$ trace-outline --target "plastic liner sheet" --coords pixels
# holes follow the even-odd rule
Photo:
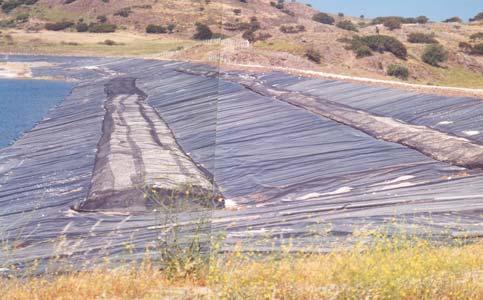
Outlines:
[[[482,235],[483,178],[481,170],[470,170],[439,161],[401,144],[383,141],[351,127],[320,116],[285,102],[255,93],[236,83],[213,77],[199,76],[178,71],[181,66],[211,72],[213,68],[180,62],[156,61],[133,59],[27,57],[10,57],[11,61],[49,61],[52,66],[37,68],[33,72],[38,76],[60,76],[76,80],[77,85],[63,103],[34,128],[10,147],[0,150],[0,230],[6,239],[16,243],[16,252],[7,258],[15,263],[59,255],[79,258],[109,256],[130,257],[124,251],[126,241],[134,244],[135,253],[140,253],[155,242],[161,231],[157,226],[159,216],[154,212],[73,212],[70,207],[86,198],[90,188],[105,112],[105,84],[111,79],[126,76],[135,78],[139,89],[147,95],[147,101],[170,128],[180,147],[197,165],[210,173],[225,198],[225,208],[214,210],[210,216],[210,229],[215,233],[226,233],[225,250],[242,241],[247,242],[253,250],[267,250],[267,243],[254,242],[268,238],[280,241],[288,238],[301,247],[315,244],[315,250],[326,251],[341,236],[345,236],[362,227],[380,228],[397,217],[408,223],[445,231],[454,236],[465,234]],[[413,124],[423,125],[479,142],[478,135],[469,135],[463,131],[479,131],[478,113],[483,111],[478,99],[437,97],[339,82],[298,78],[278,73],[258,76],[265,84],[310,94]],[[197,218],[192,214],[180,214],[179,220],[187,224]],[[446,120],[453,123],[437,124]]]

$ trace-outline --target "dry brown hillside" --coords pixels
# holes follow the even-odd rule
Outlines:
[[[221,59],[224,63],[258,65],[309,69],[341,74],[387,79],[390,65],[398,65],[408,69],[410,82],[467,87],[483,87],[483,57],[481,52],[472,52],[463,46],[475,47],[483,42],[483,38],[469,39],[473,35],[483,32],[482,22],[462,23],[446,23],[430,22],[423,24],[402,24],[401,28],[390,30],[382,25],[372,25],[371,20],[330,14],[334,19],[334,25],[324,24],[312,20],[312,16],[319,12],[306,5],[294,2],[278,4],[269,0],[64,0],[40,0],[31,5],[22,5],[1,14],[4,37],[2,48],[3,52],[30,49],[29,51],[70,54],[129,55],[156,56],[156,52],[164,52],[162,57],[211,61]],[[387,51],[372,51],[371,55],[358,58],[343,40],[351,39],[355,36],[368,36],[377,34],[391,36],[402,42],[407,49],[407,57],[403,59]],[[408,43],[408,36],[412,33],[422,33],[432,36],[447,52],[447,59],[436,66],[423,62],[421,57],[428,44]],[[76,33],[75,25],[55,33],[44,31],[46,23],[69,21],[76,24],[81,20],[86,24],[101,22],[117,25],[117,33],[106,34]],[[192,41],[196,22],[206,24],[213,32],[222,36],[221,49],[219,43]],[[167,26],[171,23],[174,28],[172,33],[146,35],[146,27],[150,24]],[[339,28],[336,23],[351,21],[358,32]],[[113,40],[116,45],[101,45],[105,39]],[[310,53],[317,53],[318,59],[309,59]],[[29,15],[28,22],[21,18]]]

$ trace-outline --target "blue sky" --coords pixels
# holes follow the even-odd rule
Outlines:
[[[333,13],[343,12],[347,15],[356,16],[364,15],[370,17],[394,15],[403,16],[415,16],[424,15],[435,21],[439,21],[454,16],[459,16],[466,21],[471,17],[475,16],[479,12],[483,12],[483,0],[302,0],[302,2],[311,4],[316,8],[322,11]]]

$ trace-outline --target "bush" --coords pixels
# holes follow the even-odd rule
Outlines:
[[[99,23],[90,23],[88,27],[88,31],[92,33],[108,33],[115,32],[117,28],[117,26],[113,24]]]
[[[266,40],[272,37],[269,33],[263,33],[256,34],[256,30],[257,31],[261,28],[261,24],[260,23],[256,17],[251,17],[248,30],[247,30],[243,33],[242,37],[247,40],[251,43],[258,41],[261,41]]]
[[[471,54],[476,55],[483,55],[483,43],[479,43],[472,47],[471,52]]]
[[[48,23],[45,25],[45,29],[52,31],[60,31],[68,28],[73,26],[74,24],[73,22],[65,21],[61,21],[63,22],[52,23]]]
[[[290,16],[295,16],[295,13],[294,12],[287,9],[282,9],[281,11],[286,14]]]
[[[434,34],[430,34],[420,33],[413,32],[408,35],[408,42],[413,43],[433,44],[437,43],[439,42],[435,39],[435,35]]]
[[[421,24],[426,24],[429,20],[430,19],[425,16],[419,16],[417,17],[416,18],[416,23]]]
[[[398,21],[402,24],[413,24],[418,23],[423,24],[429,21],[429,19],[428,18],[424,16],[420,16],[416,18],[406,18],[398,16],[388,16],[386,17],[377,17],[372,20],[372,24],[374,25],[383,24],[388,20],[396,20]]]
[[[461,23],[463,22],[461,18],[456,16],[455,17],[449,18],[443,21],[443,22],[450,23],[454,22],[457,23]]]
[[[389,18],[385,20],[383,24],[385,27],[392,31],[393,30],[402,28],[401,27],[402,21],[398,18]]]
[[[15,20],[20,23],[24,23],[28,21],[30,16],[28,13],[21,13],[16,16]]]
[[[16,24],[14,20],[10,19],[3,19],[5,20],[0,20],[0,28],[12,28],[16,27]]]
[[[170,32],[168,33],[173,33],[174,29],[176,28],[176,24],[172,23],[170,23],[169,25],[168,23],[167,30]]]
[[[480,32],[470,35],[470,39],[474,41],[476,40],[483,39],[483,32]]]
[[[129,17],[129,16],[132,12],[131,8],[129,7],[125,8],[123,8],[114,13],[114,16]]]
[[[305,55],[309,60],[314,62],[318,64],[320,64],[321,60],[321,56],[320,52],[312,48],[311,48],[307,50]]]
[[[476,21],[483,20],[483,12],[478,13],[475,17],[469,19],[470,22]]]
[[[5,1],[0,1],[2,11],[5,13],[9,13],[10,12],[19,6],[24,5],[32,5],[36,3],[38,1],[36,0],[9,0]]]
[[[196,32],[193,36],[193,39],[198,40],[208,40],[212,38],[213,37],[213,33],[210,28],[206,25],[201,23],[197,23],[195,24],[196,28]]]
[[[77,23],[76,27],[76,31],[79,32],[86,32],[90,29],[89,28],[88,24],[87,24],[83,22],[78,22],[80,23]]]
[[[106,39],[108,40],[103,41],[105,42],[99,43],[102,44],[110,46],[118,45],[118,43],[112,40]]]
[[[280,27],[280,31],[284,33],[297,33],[305,31],[305,26],[303,25],[283,25]]]
[[[460,50],[466,53],[471,53],[473,47],[470,43],[464,42],[460,42],[459,45]]]
[[[361,37],[361,41],[371,49],[371,50],[381,52],[387,51],[393,54],[397,57],[403,59],[407,59],[407,50],[403,43],[402,43],[394,37],[382,35],[373,35],[369,36]]]
[[[427,46],[423,53],[422,58],[423,62],[424,62],[433,66],[439,66],[439,63],[446,61],[448,58],[448,53],[444,48],[444,47],[438,44],[432,44]]]
[[[320,23],[332,25],[335,23],[335,19],[331,16],[325,13],[319,12],[321,13],[314,14],[312,18],[312,20],[313,20]]]
[[[387,71],[387,75],[399,78],[405,80],[407,80],[409,76],[409,69],[404,66],[403,66],[396,64],[392,64],[388,67]]]
[[[264,32],[257,33],[257,31],[252,29],[249,29],[243,33],[242,38],[243,38],[251,43],[253,43],[257,41],[263,41],[268,39],[272,37],[272,35],[268,33]]]
[[[388,17],[377,17],[372,20],[372,24],[374,25],[385,24],[383,23],[387,21],[386,20],[394,18],[399,19],[401,22],[402,23],[404,19],[405,18],[400,17],[392,16]]]
[[[106,23],[107,21],[107,17],[104,15],[99,15],[101,16],[97,16],[97,18],[96,18],[98,22],[102,23]]]
[[[338,27],[345,30],[353,31],[357,32],[358,30],[356,26],[352,21],[348,20],[344,20],[344,21],[339,22],[335,25]]]
[[[159,34],[166,33],[167,31],[167,30],[164,26],[160,25],[149,24],[146,28],[146,33],[151,34]]]
[[[367,45],[363,45],[363,44],[353,49],[355,53],[357,58],[363,58],[365,57],[372,56],[373,52],[372,54],[371,47],[370,49]]]
[[[346,43],[349,45],[348,46],[344,48],[347,50],[351,50],[355,53],[357,58],[361,58],[369,56],[372,56],[372,51],[364,42],[359,36],[356,36],[351,39],[347,38],[343,38],[338,40],[340,42]]]

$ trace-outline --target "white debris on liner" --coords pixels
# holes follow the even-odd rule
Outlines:
[[[455,123],[452,121],[442,121],[436,124],[439,125],[447,125]]]
[[[236,209],[240,207],[234,200],[230,199],[225,199],[225,208],[228,209]]]
[[[378,190],[379,191],[389,190],[394,189],[405,187],[409,187],[414,186],[422,183],[411,182],[407,181],[409,182],[402,182],[390,185],[381,186]]]
[[[88,70],[91,70],[103,72],[109,75],[114,76],[119,75],[121,74],[117,72],[110,69],[106,67],[103,67],[94,65],[92,66],[87,66],[81,67]]]
[[[334,195],[346,193],[350,192],[354,188],[348,187],[342,187],[334,191],[326,193],[310,193],[296,199],[297,200],[307,200],[324,196]]]
[[[373,187],[371,186],[377,186],[389,184],[396,183],[409,180],[414,178],[416,176],[410,175],[405,175],[403,176],[397,177],[396,179],[385,181],[381,183],[377,183],[369,186]]]
[[[463,131],[464,134],[468,136],[474,136],[480,134],[480,132],[475,130],[470,130],[466,131]]]

